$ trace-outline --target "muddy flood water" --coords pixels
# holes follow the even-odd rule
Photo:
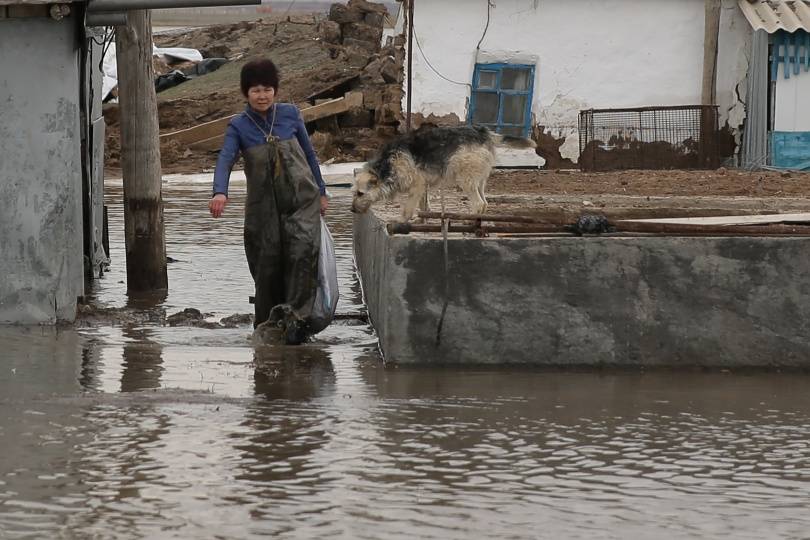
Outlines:
[[[373,329],[362,319],[362,294],[353,265],[348,191],[336,188],[328,221],[338,245],[342,319],[305,347],[252,346],[249,323],[230,328],[169,327],[156,314],[115,324],[53,329],[0,328],[0,538],[198,539],[289,538],[403,539],[654,538],[807,538],[810,534],[810,376],[804,374],[695,372],[576,372],[517,369],[432,369],[383,366]],[[206,215],[211,176],[167,178],[164,192],[169,266],[170,293],[156,306],[169,314],[194,306],[213,321],[252,310],[246,299],[253,289],[242,251],[240,210],[245,184],[236,180],[226,218],[215,221]],[[112,266],[94,290],[95,303],[112,307],[145,306],[125,296],[121,185],[113,182],[106,188],[110,214]]]

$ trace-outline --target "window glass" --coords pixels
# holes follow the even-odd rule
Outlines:
[[[479,79],[478,88],[485,89],[495,89],[497,82],[497,72],[493,71],[483,71],[483,70],[479,72]]]
[[[524,124],[524,117],[528,95],[504,95],[503,100],[504,104],[503,109],[503,123],[508,124]]]
[[[485,92],[475,92],[475,108],[472,119],[472,123],[477,124],[486,124],[497,123],[498,119],[498,115],[499,101],[497,93]]]
[[[504,68],[502,73],[501,90],[507,90],[526,91],[529,87],[529,80],[530,70],[526,69],[522,69]]]

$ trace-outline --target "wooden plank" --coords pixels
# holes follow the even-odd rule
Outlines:
[[[161,141],[176,141],[190,145],[196,142],[207,140],[215,136],[223,136],[229,122],[233,118],[238,115],[232,115],[208,122],[189,128],[160,135]]]
[[[203,147],[207,148],[216,136],[221,141],[228,124],[235,115],[230,116],[201,124],[193,127],[160,135],[161,142],[170,141],[176,141],[196,148],[196,144],[205,143]],[[342,98],[333,99],[320,104],[302,109],[301,113],[305,123],[342,113],[354,108],[360,108],[363,104],[363,92],[349,92]]]
[[[333,99],[321,104],[305,108],[300,111],[305,122],[309,122],[342,113],[354,108],[360,108],[363,104],[363,94],[360,92],[349,92],[342,98]]]
[[[734,216],[697,217],[679,218],[665,218],[643,219],[621,220],[626,222],[643,223],[691,224],[710,225],[760,225],[780,223],[810,223],[810,213],[796,213],[792,214],[781,214]]]
[[[359,73],[355,73],[347,77],[332,82],[327,84],[303,99],[306,102],[311,102],[339,88],[340,86],[345,85],[359,78]]]

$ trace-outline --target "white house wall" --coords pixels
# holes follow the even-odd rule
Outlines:
[[[785,64],[780,64],[779,71],[774,94],[775,98],[774,131],[797,132],[810,132],[810,73],[802,69],[800,75],[794,75],[792,71],[789,79],[784,79],[784,70]]]
[[[487,0],[436,0],[416,3],[414,30],[417,38],[413,62],[413,112],[440,116],[454,114],[465,120],[476,56],[484,63],[498,58],[515,63],[534,58],[536,75],[532,109],[536,122],[557,138],[567,137],[562,156],[577,159],[578,147],[576,133],[578,114],[580,109],[700,104],[702,82],[705,0],[498,0],[492,10],[489,26],[477,54],[476,47],[484,32],[487,16]],[[723,0],[718,61],[718,99],[722,125],[730,119],[733,127],[738,127],[744,114],[742,103],[751,29],[734,0]]]
[[[0,223],[0,323],[51,323],[60,319],[72,320],[75,316],[77,296],[83,294],[83,255],[81,199],[82,189],[80,142],[78,48],[75,35],[76,21],[70,17],[58,22],[44,18],[0,19],[0,135],[0,198],[3,202]]]

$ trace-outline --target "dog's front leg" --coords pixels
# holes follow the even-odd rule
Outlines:
[[[403,206],[402,211],[402,222],[408,222],[413,216],[415,212],[423,198],[424,192],[417,191],[409,194]]]

